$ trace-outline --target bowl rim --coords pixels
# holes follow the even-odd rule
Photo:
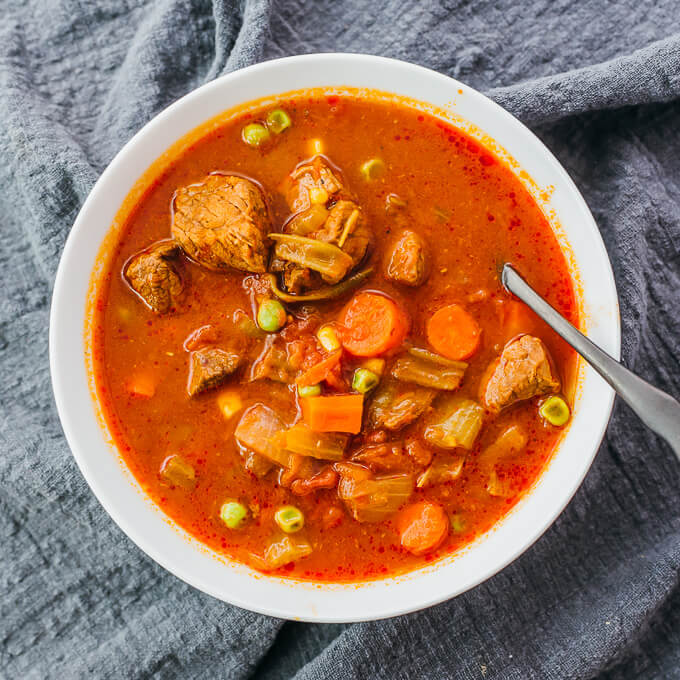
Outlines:
[[[543,499],[550,511],[540,522],[523,523],[532,527],[499,558],[493,549],[485,551],[493,565],[453,586],[435,575],[450,568],[452,564],[416,570],[405,575],[359,584],[320,584],[264,576],[240,564],[223,560],[234,581],[228,588],[216,581],[213,569],[199,574],[186,553],[177,561],[168,549],[158,544],[148,527],[173,524],[155,505],[156,520],[139,522],[130,517],[104,481],[97,465],[109,463],[86,450],[92,442],[92,424],[101,427],[92,408],[92,421],[84,414],[82,401],[73,404],[70,397],[83,386],[77,362],[83,355],[73,350],[75,322],[79,335],[84,335],[85,306],[74,305],[73,292],[78,288],[73,270],[79,248],[104,241],[87,229],[105,193],[155,133],[161,134],[167,122],[226,88],[299,70],[298,79],[305,80],[310,69],[360,70],[379,80],[386,73],[403,80],[405,89],[413,90],[417,80],[431,83],[427,87],[460,92],[525,141],[541,157],[583,221],[605,290],[601,297],[606,319],[596,340],[617,360],[620,355],[620,322],[617,293],[611,264],[595,221],[578,189],[556,158],[530,130],[499,105],[463,83],[425,67],[398,60],[362,54],[326,53],[287,57],[264,62],[224,75],[190,92],[156,115],[122,147],[97,181],[83,205],[66,240],[55,279],[50,314],[49,346],[50,368],[56,405],[67,441],[81,471],[98,500],[124,533],[156,562],[185,582],[219,599],[256,612],[282,618],[320,622],[337,622],[373,620],[420,610],[456,596],[490,578],[528,549],[553,523],[580,486],[598,450],[613,410],[614,392],[603,383],[597,391],[600,397],[590,405],[597,414],[593,428],[585,436],[587,445],[579,466],[557,498]],[[585,367],[581,391],[596,391],[592,369]],[[273,95],[317,85],[278,88],[276,82],[266,88]],[[181,536],[193,553],[205,552],[194,538]],[[257,582],[264,595],[254,595],[244,578]],[[305,597],[304,606],[285,594],[285,588]],[[482,557],[484,542],[475,541],[470,548]],[[157,157],[136,160],[149,166]],[[133,177],[124,193],[128,193],[138,177]],[[164,145],[169,148],[179,137],[175,137]],[[89,277],[94,261],[85,268]],[[400,95],[391,86],[382,89]],[[108,234],[112,220],[103,229]],[[541,472],[541,480],[552,467]],[[136,484],[128,472],[128,483]],[[157,541],[171,541],[165,535]],[[176,533],[183,533],[174,526],[170,529]],[[215,555],[206,556],[217,564]],[[508,516],[499,524],[508,525]],[[347,87],[363,87],[348,82]],[[348,80],[359,78],[355,72]],[[534,489],[527,496],[538,495]],[[419,100],[428,105],[429,98]]]

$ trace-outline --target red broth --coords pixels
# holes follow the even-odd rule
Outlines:
[[[482,429],[471,450],[438,451],[422,439],[428,412],[396,433],[374,432],[364,415],[362,432],[351,439],[345,458],[369,441],[417,442],[427,456],[465,458],[458,478],[413,490],[408,504],[426,500],[441,506],[452,522],[444,540],[433,549],[417,556],[402,546],[396,513],[374,523],[356,521],[333,487],[298,496],[279,483],[276,468],[261,478],[247,471],[233,433],[245,408],[258,402],[268,405],[289,425],[302,417],[294,386],[265,379],[249,381],[249,367],[265,345],[262,336],[248,339],[248,364],[218,388],[190,398],[187,393],[189,355],[184,342],[196,329],[210,324],[219,341],[239,332],[238,320],[254,317],[255,293],[263,287],[257,276],[238,271],[210,271],[184,258],[181,267],[186,289],[181,309],[165,315],[153,314],[120,275],[128,259],[154,242],[170,237],[173,193],[216,171],[253,178],[265,191],[275,232],[291,214],[281,191],[282,182],[298,164],[313,155],[313,140],[321,140],[324,154],[339,171],[361,207],[375,239],[369,262],[375,268],[360,290],[376,290],[392,299],[411,319],[407,342],[430,349],[425,328],[435,311],[453,302],[463,306],[481,328],[481,341],[455,394],[478,401],[483,373],[517,332],[529,333],[542,339],[562,380],[562,393],[570,402],[575,391],[576,355],[548,328],[501,290],[499,264],[511,261],[538,292],[573,323],[579,323],[573,283],[565,257],[548,222],[528,191],[498,157],[455,127],[405,105],[352,96],[328,97],[293,97],[276,104],[289,113],[292,125],[263,148],[251,148],[242,141],[243,124],[263,118],[266,112],[245,113],[209,131],[170,163],[132,208],[97,289],[92,341],[97,398],[109,427],[129,469],[156,504],[188,532],[218,552],[261,569],[267,545],[282,538],[273,516],[279,506],[294,505],[305,514],[304,536],[313,549],[310,555],[273,570],[277,574],[324,581],[355,581],[403,573],[462,548],[499,521],[539,476],[563,432],[538,415],[539,396],[519,403],[496,414],[486,412]],[[387,250],[404,227],[422,236],[430,257],[428,280],[418,287],[405,287],[385,277]],[[513,423],[528,437],[524,449],[500,462],[498,470],[510,491],[503,497],[488,493],[489,467],[480,463],[480,455]],[[336,321],[352,294],[317,305],[311,321],[292,321],[285,343],[304,337],[304,352],[322,351],[308,344],[321,323]],[[159,472],[170,455],[179,455],[195,472],[194,487],[170,484]],[[229,529],[220,518],[220,507],[229,498],[246,505],[249,518],[240,529]],[[217,403],[221,393],[236,390],[244,408],[227,420]],[[366,181],[360,167],[371,158],[382,159],[386,171],[377,179]],[[349,356],[343,368],[347,382],[360,360]],[[407,457],[414,480],[428,467]],[[394,364],[395,352],[386,353],[386,372]],[[392,193],[402,207],[385,208]],[[299,306],[288,306],[289,315],[299,315]]]

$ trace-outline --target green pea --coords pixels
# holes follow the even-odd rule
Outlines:
[[[241,527],[247,518],[248,512],[247,508],[242,504],[236,501],[227,501],[221,506],[220,513],[220,517],[229,529],[237,529]]]
[[[370,181],[378,178],[385,172],[386,168],[385,164],[380,158],[373,158],[363,163],[359,169],[365,180]]]
[[[294,533],[302,529],[304,525],[304,515],[297,507],[288,505],[290,506],[283,506],[276,511],[274,518],[277,525],[286,533]]]
[[[297,390],[300,397],[306,397],[319,396],[321,393],[321,387],[318,383],[314,385],[304,386],[298,386]]]
[[[352,389],[362,394],[369,392],[377,386],[381,378],[374,372],[364,368],[358,368],[354,373],[352,383]]]
[[[258,309],[257,316],[257,323],[262,330],[269,332],[276,332],[285,325],[287,316],[286,311],[282,304],[277,300],[270,298],[262,301]]]
[[[265,126],[259,123],[252,123],[245,126],[242,131],[242,137],[244,142],[250,146],[254,147],[258,147],[267,142],[270,137],[270,132]]]
[[[279,134],[292,125],[291,120],[288,114],[283,109],[274,109],[268,113],[266,119],[267,126],[274,134]]]
[[[451,528],[454,533],[460,533],[465,530],[466,524],[465,520],[460,513],[452,513],[450,516],[450,520]]]
[[[543,402],[539,409],[539,414],[552,425],[558,427],[565,425],[569,419],[570,415],[569,407],[564,399],[558,396],[551,396]]]

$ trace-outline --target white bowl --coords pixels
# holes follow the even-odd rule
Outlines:
[[[98,252],[126,195],[155,159],[190,131],[221,112],[254,99],[315,86],[335,90],[350,87],[375,89],[423,102],[422,107],[448,119],[488,144],[489,140],[539,202],[566,250],[575,275],[584,332],[611,355],[619,357],[620,333],[617,297],[610,263],[591,213],[569,176],[542,143],[514,117],[476,91],[448,77],[408,63],[366,55],[328,54],[292,57],[264,63],[227,75],[190,93],[154,118],[120,151],[99,179],[81,210],[66,243],[56,278],[51,312],[50,358],[53,387],[64,432],[84,477],[108,513],[142,550],[178,577],[209,594],[242,607],[273,616],[311,621],[355,621],[387,617],[420,609],[455,596],[489,578],[525,551],[553,522],[575,492],[589,468],[603,436],[611,411],[614,393],[581,361],[573,419],[569,430],[534,487],[498,525],[460,553],[405,575],[361,584],[323,584],[266,576],[213,553],[173,523],[142,491],[116,451],[95,407],[86,367],[85,327],[89,285]]]

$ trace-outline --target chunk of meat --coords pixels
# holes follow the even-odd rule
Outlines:
[[[277,382],[289,384],[294,382],[299,366],[293,364],[289,355],[289,349],[296,349],[289,346],[293,343],[287,343],[278,335],[268,335],[265,341],[264,348],[252,366],[250,376],[250,380],[268,379]]]
[[[329,465],[312,476],[308,478],[298,478],[291,483],[291,492],[296,495],[307,495],[319,489],[330,489],[335,487],[339,477],[337,472]]]
[[[431,405],[437,391],[427,388],[415,387],[398,389],[394,383],[385,382],[376,391],[369,406],[368,413],[369,422],[373,428],[378,429],[382,428],[394,431],[402,428],[416,420]]]
[[[362,464],[368,467],[375,473],[383,472],[408,471],[413,467],[409,456],[405,454],[402,442],[387,442],[364,446],[351,456],[351,460]]]
[[[298,213],[308,209],[312,206],[313,202],[310,197],[310,190],[323,189],[327,194],[329,199],[338,197],[345,190],[339,171],[332,167],[331,163],[324,156],[317,155],[310,161],[305,162],[297,166],[285,181],[283,187],[286,200],[291,212]]]
[[[490,365],[482,382],[480,394],[484,406],[490,411],[497,412],[519,401],[529,399],[535,396],[560,391],[560,382],[547,349],[540,339],[530,335],[523,335],[507,344],[499,358]]]
[[[363,212],[358,204],[350,200],[340,200],[331,208],[327,220],[319,230],[314,233],[314,237],[320,240],[332,243],[338,246],[352,258],[353,262],[352,268],[356,267],[363,259],[373,243],[373,234],[369,229]]]
[[[284,183],[284,192],[289,206],[294,214],[284,225],[284,232],[319,240],[337,246],[351,258],[352,262],[349,272],[363,260],[373,243],[373,235],[368,226],[364,213],[344,184],[338,171],[322,156],[316,156],[313,160],[297,167]],[[296,294],[319,287],[323,284],[322,278],[317,272],[274,256],[270,267],[271,271],[282,272],[284,285],[289,292]]]
[[[232,268],[244,271],[261,273],[266,271],[269,244],[267,236],[272,228],[263,193],[253,181],[237,176],[210,174],[202,182],[181,188],[176,192],[173,203],[174,210],[172,228],[172,234],[184,251],[196,262],[211,269],[220,270]]]
[[[125,268],[124,275],[127,282],[152,310],[157,313],[166,313],[176,307],[183,288],[182,280],[172,262],[179,254],[180,250],[176,243],[168,240],[154,245],[144,251],[133,256]]]
[[[190,364],[190,374],[187,389],[190,396],[194,396],[204,391],[214,388],[222,383],[237,370],[242,361],[242,357],[239,353],[218,348],[206,347],[191,353]]]
[[[414,287],[419,286],[426,280],[428,273],[429,258],[425,242],[420,235],[410,230],[405,230],[391,248],[386,269],[386,276],[395,282]]]

